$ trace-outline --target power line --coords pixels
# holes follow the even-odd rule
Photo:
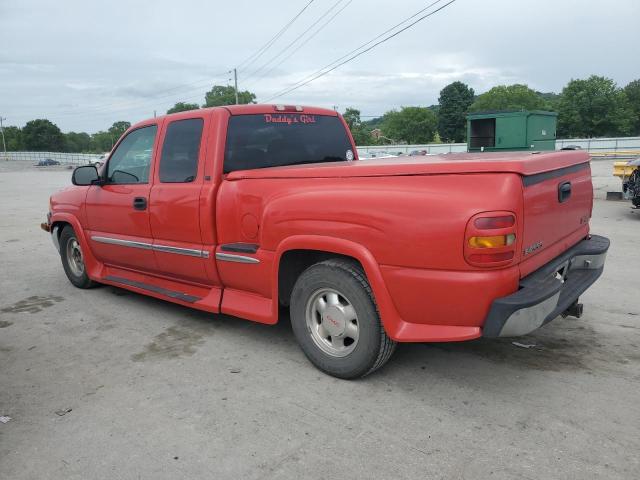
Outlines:
[[[174,95],[158,95],[165,93],[178,91],[190,86],[204,84],[222,76],[231,73],[232,69],[215,74],[211,77],[205,78],[197,81],[158,91],[151,97],[153,100],[147,98],[138,100],[117,102],[110,104],[104,104],[93,107],[89,110],[74,110],[58,112],[55,116],[94,115],[102,113],[108,114],[119,111],[128,111],[136,108],[140,108],[146,105],[151,105],[150,100],[154,105],[157,100],[170,97]],[[253,60],[246,65],[247,67],[261,56],[276,41],[315,0],[310,0],[277,34],[259,50],[240,64],[241,66],[253,58]],[[186,93],[194,90],[197,88],[191,88],[183,91]]]
[[[247,58],[235,67],[241,72],[243,68],[247,68],[256,61],[274,44],[315,0],[310,0],[289,22],[282,27],[280,31],[275,34],[270,40],[253,54]]]
[[[296,48],[288,55],[271,68],[266,72],[259,76],[256,81],[267,76],[283,63],[290,58],[303,47],[319,33],[338,15],[349,6],[352,2],[352,0],[349,0],[345,5],[336,12],[322,25],[310,36],[301,44]]]
[[[266,67],[288,51],[288,50],[300,40],[312,29],[321,21],[335,9],[343,0],[338,0],[328,9],[314,22],[292,41],[288,44],[274,56],[272,57],[259,67],[247,76],[244,80],[245,82],[256,75],[261,71],[265,69]],[[257,79],[258,80],[264,76],[264,74]]]
[[[343,65],[370,51],[379,45],[391,39],[429,17],[440,11],[456,1],[452,0],[441,6],[431,12],[424,15],[413,22],[392,34],[373,44],[373,42],[388,33],[435,5],[444,0],[437,0],[421,10],[362,45],[339,58],[333,62],[325,66],[301,80],[275,94],[264,101],[265,103],[298,89],[319,78],[326,75]],[[363,48],[372,43],[372,45],[364,49]],[[351,56],[354,52],[358,52]]]

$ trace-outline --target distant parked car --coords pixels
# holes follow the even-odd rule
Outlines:
[[[412,150],[409,155],[412,156],[423,156],[427,155],[427,151],[425,150]]]
[[[60,165],[60,162],[49,158],[41,160],[34,166],[47,166]]]

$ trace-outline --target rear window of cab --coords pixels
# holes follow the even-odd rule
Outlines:
[[[271,113],[267,114],[236,115],[229,118],[224,164],[224,174],[234,171],[300,164],[353,160],[354,154],[347,132],[339,117],[298,113]]]

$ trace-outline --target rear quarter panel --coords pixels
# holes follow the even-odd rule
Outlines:
[[[519,175],[510,174],[474,174],[470,175],[448,175],[380,177],[285,179],[246,180],[222,183],[217,212],[221,243],[241,241],[259,243],[260,248],[275,251],[280,243],[289,236],[314,234],[340,238],[358,243],[366,247],[380,264],[420,268],[454,270],[476,270],[463,259],[464,233],[468,220],[477,213],[496,210],[513,211],[517,217],[522,208],[522,188]],[[242,223],[246,215],[255,218],[258,224],[258,234],[250,239],[243,230]]]
[[[517,266],[490,271],[467,265],[463,255],[466,224],[477,213],[497,210],[514,212],[519,219],[522,209],[522,185],[520,176],[515,174],[469,174],[464,175],[389,176],[375,177],[280,179],[250,179],[223,182],[219,195],[217,214],[220,243],[247,242],[260,244],[261,257],[268,261],[288,238],[306,236],[325,237],[361,245],[375,260],[396,310],[405,323],[480,327],[493,299],[516,291],[519,274]],[[274,276],[265,275],[270,266],[265,264],[254,275],[234,276],[232,288],[242,288],[267,296],[273,289]],[[246,232],[246,218],[256,219],[257,231]],[[413,341],[429,341],[427,337],[414,337]]]

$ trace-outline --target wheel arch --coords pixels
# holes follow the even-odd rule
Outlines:
[[[58,239],[65,226],[70,226],[74,231],[81,246],[86,269],[88,276],[93,280],[100,278],[100,272],[102,265],[95,257],[92,251],[84,231],[80,222],[75,216],[67,213],[58,213],[53,215],[51,219],[52,235],[54,234],[54,227],[58,226]]]
[[[274,315],[278,314],[280,300],[284,299],[286,303],[297,278],[309,266],[327,259],[337,257],[351,260],[359,264],[364,271],[373,293],[384,328],[388,335],[393,339],[402,322],[387,289],[377,261],[368,249],[362,245],[352,241],[331,237],[307,235],[298,235],[286,239],[278,246],[274,260],[272,278],[272,294]]]

